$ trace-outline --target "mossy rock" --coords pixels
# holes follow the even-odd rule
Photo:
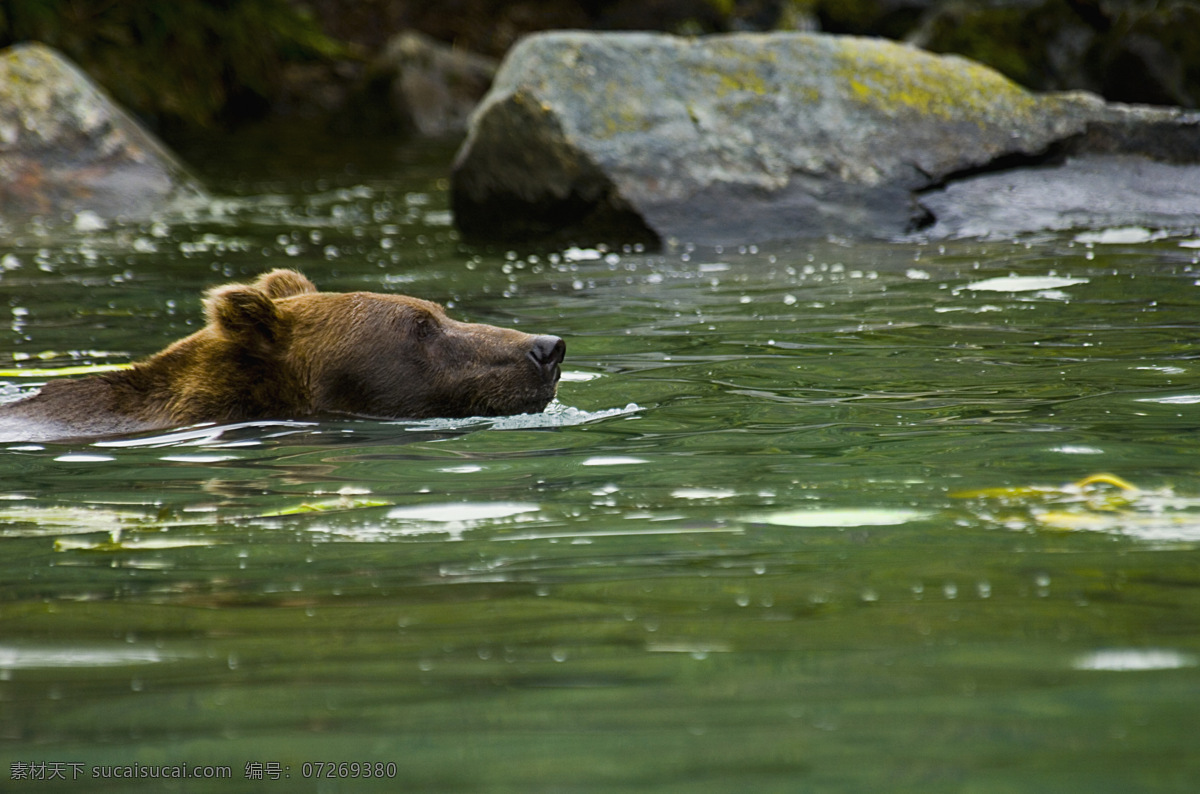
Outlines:
[[[49,223],[70,222],[84,212],[106,219],[142,219],[184,203],[202,200],[205,192],[180,161],[64,57],[44,45],[30,44],[0,50],[0,224],[11,226],[37,217]]]
[[[1104,127],[1125,143],[1151,122],[1175,127],[1184,122],[1165,111],[1147,111],[1139,116],[1083,93],[1032,94],[988,67],[956,56],[940,56],[886,40],[804,33],[740,34],[685,38],[654,34],[548,33],[527,38],[510,53],[478,111],[453,168],[453,199],[458,225],[468,236],[521,238],[555,234],[584,241],[596,237],[723,242],[836,234],[891,238],[906,235],[931,220],[917,193],[972,173],[1013,165],[1041,163]]]

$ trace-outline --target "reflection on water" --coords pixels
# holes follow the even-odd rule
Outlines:
[[[0,375],[0,400],[16,399],[68,366],[81,373],[141,358],[199,327],[204,288],[282,264],[300,268],[323,289],[402,291],[446,303],[456,317],[566,336],[570,351],[558,398],[544,414],[470,420],[267,422],[195,427],[92,442],[6,444],[0,451],[0,776],[18,762],[230,764],[234,779],[177,790],[260,790],[246,764],[279,762],[299,781],[304,761],[394,761],[396,779],[310,782],[306,790],[617,791],[1190,791],[1200,774],[1191,739],[1200,652],[1200,494],[1194,429],[1198,263],[1194,239],[1133,230],[1004,242],[882,245],[839,241],[741,248],[494,250],[461,246],[449,225],[443,159],[402,151],[407,175],[358,173],[226,180],[227,199],[205,216],[11,239],[0,252],[0,365],[35,376]],[[39,791],[80,785],[42,780]]]
[[[1074,666],[1080,670],[1137,671],[1169,670],[1187,667],[1194,667],[1198,664],[1196,657],[1170,650],[1150,649],[1110,649],[1085,654],[1077,659]]]
[[[0,670],[33,669],[68,667],[90,668],[95,667],[122,667],[171,661],[172,657],[158,650],[121,647],[115,647],[106,649],[70,647],[64,648],[0,646]]]
[[[260,435],[265,438],[279,438],[293,431],[317,427],[315,422],[287,421],[258,421],[235,423],[225,425],[205,424],[195,428],[145,436],[137,436],[115,440],[101,440],[92,442],[92,446],[104,448],[144,448],[190,446],[218,447],[257,445],[261,443],[259,431],[270,428],[273,432]],[[236,438],[245,430],[254,431],[250,438]]]

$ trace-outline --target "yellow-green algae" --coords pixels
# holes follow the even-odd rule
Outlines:
[[[748,48],[736,46],[729,42],[713,41],[704,47],[710,58],[717,59],[714,64],[702,63],[692,65],[694,71],[715,79],[714,94],[721,99],[733,92],[747,92],[759,96],[766,96],[771,89],[759,70],[777,63],[777,55],[774,50],[765,48]]]
[[[835,79],[845,82],[851,88],[848,95],[858,102],[890,116],[913,113],[949,121],[976,121],[981,123],[1000,114],[1021,119],[1028,119],[1044,107],[1041,100],[991,68],[954,56],[935,56],[907,46],[867,39],[844,38],[835,53],[836,66],[833,72]]]
[[[605,86],[601,107],[605,109],[603,134],[609,137],[626,133],[646,132],[653,127],[652,119],[645,111],[643,103],[639,101],[639,95],[631,90],[628,84],[610,79]]]
[[[93,364],[75,366],[42,368],[38,367],[28,367],[0,369],[0,377],[31,378],[62,377],[81,375],[89,375],[121,370],[130,368],[131,364]]]

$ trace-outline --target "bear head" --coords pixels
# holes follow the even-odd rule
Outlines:
[[[419,418],[505,415],[541,411],[554,397],[566,346],[558,336],[534,335],[495,326],[455,321],[438,304],[408,296],[365,292],[323,293],[295,270],[274,270],[251,284],[226,285],[211,290],[205,297],[206,328],[162,352],[159,357],[185,370],[173,390],[171,414],[179,421],[201,421],[336,414],[381,418]]]

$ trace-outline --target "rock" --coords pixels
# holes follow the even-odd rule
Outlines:
[[[206,194],[176,157],[112,101],[99,87],[56,51],[37,43],[11,47],[0,53],[0,225],[11,225],[39,217],[50,223],[71,222],[83,216],[88,227],[107,219],[136,219],[150,217],[170,207],[203,199]]]
[[[1018,168],[966,178],[921,197],[921,201],[936,220],[924,233],[930,237],[1006,237],[1030,231],[1133,226],[1173,229],[1193,229],[1200,220],[1200,166],[1169,164],[1134,155],[1090,155],[1069,158],[1058,166],[1035,168]]]
[[[937,224],[956,196],[950,187],[968,178],[1055,163],[1096,153],[1189,163],[1200,162],[1200,119],[1178,111],[1109,105],[1086,93],[1037,94],[1026,91],[991,69],[955,56],[940,56],[884,40],[805,33],[735,34],[692,39],[652,34],[547,33],[527,38],[511,51],[476,114],[453,167],[452,198],[457,223],[465,235],[480,238],[558,237],[721,243],[834,235],[898,238],[924,228],[929,233],[987,230],[987,219],[956,218],[951,227]],[[1120,168],[1106,190],[1119,193]],[[1044,229],[1035,214],[1026,225]],[[1091,225],[1084,212],[1074,222]]]
[[[369,91],[373,101],[385,103],[393,121],[384,125],[428,137],[440,137],[464,134],[470,114],[490,87],[498,65],[495,59],[446,46],[426,35],[413,31],[406,31],[392,38],[370,70]],[[372,114],[379,118],[377,108]]]

